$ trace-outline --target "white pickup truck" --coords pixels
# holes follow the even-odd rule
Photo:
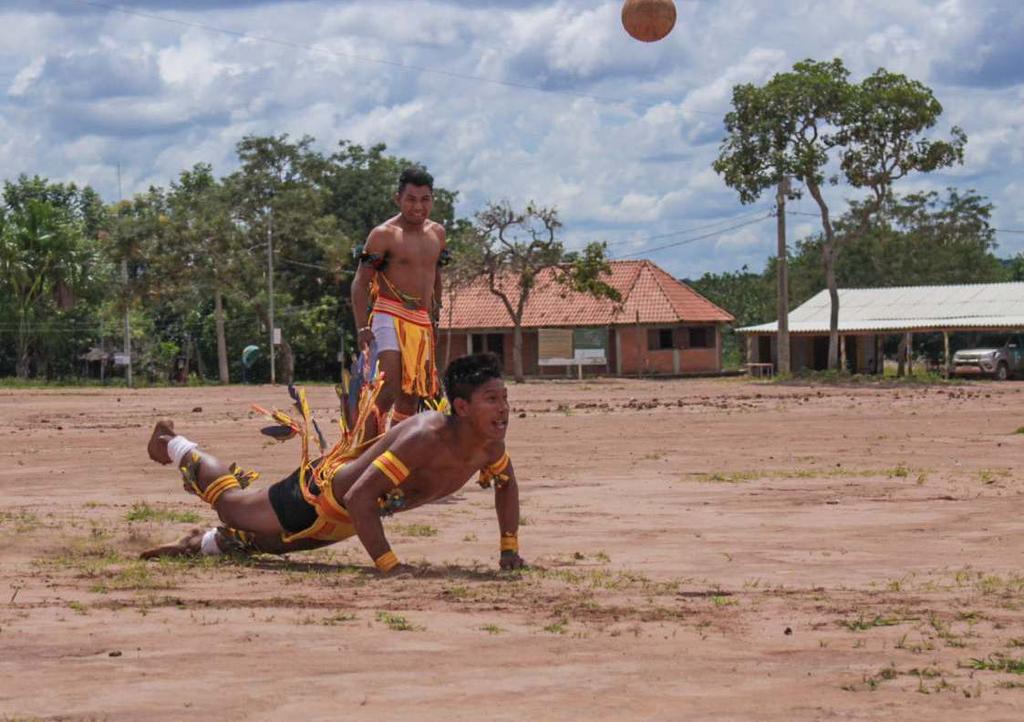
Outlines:
[[[998,380],[1006,380],[1011,376],[1024,371],[1024,341],[1019,334],[989,334],[981,337],[975,347],[958,351],[954,355],[952,361],[952,374],[957,375],[983,375],[990,376]]]

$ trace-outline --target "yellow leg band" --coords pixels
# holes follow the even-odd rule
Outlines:
[[[518,540],[516,535],[502,535],[500,542],[500,551],[518,551],[519,547]]]
[[[399,560],[393,551],[391,549],[374,560],[375,565],[381,572],[386,573],[390,571],[399,564]]]
[[[238,478],[231,474],[218,478],[207,487],[200,495],[203,500],[212,506],[214,506],[221,496],[230,489],[237,488],[242,488]]]

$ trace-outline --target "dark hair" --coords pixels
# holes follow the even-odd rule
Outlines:
[[[445,372],[445,389],[450,404],[454,405],[455,399],[460,398],[468,401],[475,390],[488,381],[502,378],[501,364],[497,356],[492,353],[479,353],[458,358],[450,362]]]
[[[407,185],[421,186],[425,186],[433,190],[434,179],[432,175],[424,168],[420,166],[410,166],[403,170],[399,177],[398,194],[401,195]]]

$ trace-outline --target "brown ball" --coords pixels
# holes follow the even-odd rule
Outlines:
[[[629,35],[638,40],[645,42],[654,42],[662,39],[668,35],[674,27],[677,15],[673,0],[626,0],[623,6],[621,16],[623,26]]]

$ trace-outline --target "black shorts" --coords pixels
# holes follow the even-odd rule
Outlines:
[[[292,474],[269,487],[269,498],[273,509],[281,525],[287,533],[294,534],[309,528],[317,520],[317,511],[303,496],[299,483],[299,469],[296,469]]]

